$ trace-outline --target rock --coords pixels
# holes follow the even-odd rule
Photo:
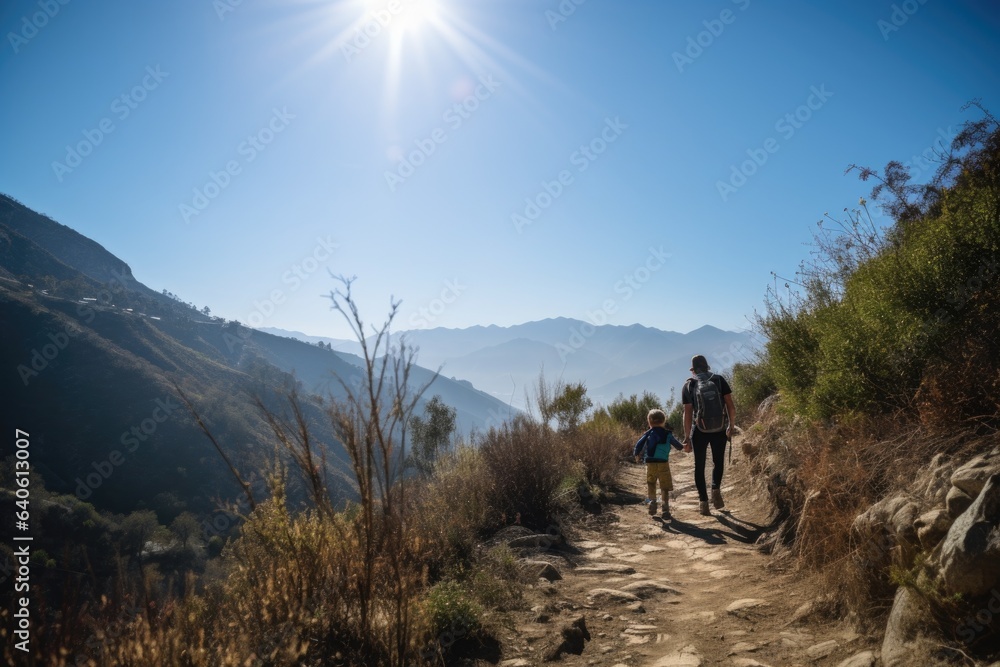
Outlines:
[[[531,663],[527,660],[522,658],[518,658],[514,659],[510,659],[499,662],[500,667],[531,667]]]
[[[585,646],[585,642],[590,640],[591,636],[587,628],[584,616],[579,616],[568,623],[560,629],[561,641],[545,654],[544,661],[551,661],[558,660],[564,652],[576,655],[581,655]]]
[[[764,600],[748,598],[734,601],[727,606],[726,611],[731,614],[738,615],[742,613],[761,606],[769,606],[768,602]]]
[[[1000,474],[1000,457],[990,454],[977,456],[954,471],[951,477],[951,484],[975,499],[984,487],[987,481],[992,475]]]
[[[635,594],[642,598],[647,597],[655,593],[668,593],[676,595],[680,595],[679,591],[665,584],[650,580],[633,582],[620,588],[621,590]]]
[[[871,651],[864,651],[844,660],[837,665],[837,667],[875,667],[876,663],[876,659],[875,654]]]
[[[508,545],[512,548],[540,548],[544,549],[552,547],[560,541],[557,536],[546,534],[532,534],[513,538],[508,541]]]
[[[522,560],[520,564],[522,568],[528,572],[532,579],[544,578],[549,581],[561,580],[562,576],[554,566],[548,562],[536,560]]]
[[[577,567],[575,573],[593,574],[612,574],[629,575],[635,573],[635,569],[628,565],[604,563],[590,565]]]
[[[769,666],[756,660],[748,658],[733,658],[733,666],[736,667],[769,667]]]
[[[645,613],[645,609],[641,602],[635,602],[626,606],[626,609],[635,613]]]
[[[914,524],[920,513],[920,507],[914,502],[907,502],[894,514],[889,524],[896,537],[898,543],[902,546],[915,550],[919,545],[919,541]],[[910,562],[910,558],[906,558],[905,562]]]
[[[806,653],[811,659],[816,660],[829,656],[834,651],[838,648],[839,644],[836,640],[828,640],[811,646],[806,649]]]
[[[653,667],[700,667],[703,663],[702,659],[696,648],[692,645],[687,645],[679,651],[665,656],[653,663]]]
[[[912,667],[912,657],[920,651],[917,647],[920,635],[924,628],[933,627],[926,601],[908,587],[898,588],[886,628],[881,653],[882,667]]]
[[[953,520],[946,509],[936,509],[921,515],[914,523],[919,541],[924,550],[931,551],[945,535],[950,527]]]
[[[963,491],[959,487],[952,486],[947,495],[946,500],[946,506],[950,516],[954,519],[961,515],[973,503],[974,498]]]
[[[793,614],[786,626],[798,623],[806,619],[816,611],[816,605],[815,601],[807,601],[798,607]]]
[[[1000,582],[1000,509],[1000,473],[990,477],[974,502],[952,525],[935,555],[940,567],[940,573],[949,593],[959,593],[971,597],[984,595]]]
[[[624,591],[606,588],[598,588],[590,590],[587,597],[626,602],[635,602],[639,600],[638,596],[632,593]]]
[[[951,485],[950,478],[955,468],[955,463],[951,462],[947,454],[939,453],[933,457],[923,474],[919,475],[912,487],[915,491],[917,496],[924,499],[933,505],[938,505],[943,501]]]

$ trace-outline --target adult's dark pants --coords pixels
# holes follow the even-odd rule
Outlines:
[[[695,481],[700,501],[709,501],[706,485],[705,471],[708,449],[712,448],[713,472],[712,489],[721,487],[724,469],[724,458],[727,442],[726,432],[704,433],[695,428],[692,437],[692,445],[695,458]]]

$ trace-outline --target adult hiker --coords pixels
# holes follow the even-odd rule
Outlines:
[[[684,451],[690,453],[693,449],[695,456],[695,481],[699,496],[699,510],[702,515],[710,515],[705,475],[707,452],[710,446],[713,460],[712,501],[716,510],[725,507],[721,492],[721,487],[724,469],[724,456],[727,443],[731,436],[735,418],[735,408],[731,394],[731,389],[725,378],[712,372],[704,355],[696,355],[692,357],[690,370],[693,376],[686,381],[682,389],[682,396],[684,428]]]

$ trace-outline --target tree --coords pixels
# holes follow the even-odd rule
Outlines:
[[[648,428],[647,417],[649,410],[657,408],[663,408],[660,398],[654,393],[644,391],[640,399],[639,395],[633,394],[626,398],[621,393],[607,408],[608,415],[614,420],[637,431],[644,431]]]
[[[202,310],[202,313],[207,316],[210,316],[211,312],[210,307],[206,305]]]
[[[551,411],[557,422],[559,431],[572,431],[577,428],[585,412],[591,408],[593,404],[592,400],[586,395],[586,388],[584,383],[575,383],[562,386],[560,391],[554,395],[551,404]]]
[[[151,540],[159,526],[156,514],[150,510],[142,510],[133,512],[125,517],[121,524],[122,536],[122,546],[125,552],[131,556],[140,557],[146,543]]]
[[[196,516],[190,512],[185,511],[178,515],[170,525],[170,529],[181,543],[183,547],[187,547],[191,538],[197,536],[201,527],[199,522]]]
[[[434,463],[439,453],[447,448],[456,425],[456,409],[445,404],[440,395],[435,395],[425,406],[424,417],[417,416],[411,417],[410,424],[412,451],[409,463],[425,475],[429,475],[433,469]]]

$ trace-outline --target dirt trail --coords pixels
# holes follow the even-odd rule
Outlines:
[[[559,629],[582,614],[591,637],[581,655],[563,654],[558,664],[575,665],[690,667],[709,665],[786,667],[795,665],[872,666],[875,658],[861,654],[874,648],[870,639],[859,636],[845,623],[808,614],[809,604],[820,593],[793,572],[784,571],[774,559],[753,549],[767,503],[736,490],[746,471],[728,470],[723,490],[728,507],[708,518],[699,514],[697,493],[693,481],[693,456],[673,453],[671,459],[675,497],[671,502],[672,522],[650,517],[642,500],[645,496],[645,473],[642,465],[628,466],[622,477],[621,505],[612,505],[569,536],[568,554],[552,550],[530,557],[550,562],[563,577],[549,584],[541,580],[527,594],[534,608],[505,640],[503,667],[523,667],[542,664],[545,656],[559,640]]]

